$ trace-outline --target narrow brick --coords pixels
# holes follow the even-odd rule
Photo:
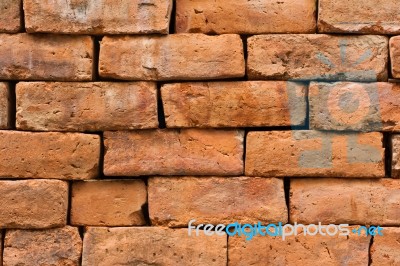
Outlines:
[[[66,224],[68,203],[68,186],[67,182],[56,180],[20,180],[16,181],[0,181],[0,206],[4,206],[0,214],[0,228],[17,228],[24,229],[47,228],[62,226]]]
[[[276,33],[314,33],[316,30],[316,2],[313,0],[284,0],[279,2],[271,0],[258,0],[254,1],[240,0],[186,0],[186,1],[176,1],[176,30],[178,33],[185,32],[200,32],[210,34],[224,34],[228,33],[249,34]],[[268,21],[268,23],[259,23],[262,21]]]
[[[383,231],[383,236],[378,236],[374,238],[371,248],[371,265],[375,266],[386,265],[400,265],[400,256],[399,252],[400,248],[400,228],[390,227],[386,227]]]
[[[179,229],[173,230],[160,227],[146,227],[114,228],[92,227],[87,230],[84,239],[82,265],[96,265],[100,266],[117,265],[226,265],[226,254],[227,250],[226,235],[220,236],[215,235],[209,236],[202,234],[198,236],[188,236],[188,229]]]
[[[109,0],[101,1],[97,0],[75,1],[56,0],[49,2],[44,2],[40,0],[24,0],[25,23],[27,32],[39,32],[79,34],[135,34],[168,33],[172,7],[172,0],[156,0],[152,1],[134,0],[123,0],[117,1]]]
[[[246,175],[253,176],[273,176],[277,177],[292,176],[296,177],[300,176],[331,177],[385,177],[384,160],[384,148],[382,148],[382,133],[346,133],[322,132],[309,130],[299,131],[281,131],[259,132],[249,132],[247,136],[246,153]]]
[[[122,130],[149,128],[158,128],[157,105],[157,89],[155,83],[139,82],[116,83],[112,82],[79,83],[74,82],[68,83],[25,82],[17,84],[16,92],[17,98],[17,129],[28,130],[53,131],[89,131]]]
[[[391,177],[396,178],[400,178],[400,135],[392,135],[391,138],[391,150],[392,154],[391,173]]]
[[[7,33],[15,33],[21,30],[21,19],[22,15],[21,12],[22,0],[1,0],[0,5],[0,32]]]
[[[14,35],[4,34],[0,34],[0,55],[2,59],[0,62],[0,79],[11,80],[46,80],[69,81],[87,81],[92,79],[93,57],[93,42],[91,38],[87,36],[39,35],[34,35],[23,33]]]
[[[242,41],[239,35],[229,34],[231,35],[210,36],[199,34],[175,34],[166,36],[144,36],[104,37],[101,43],[99,67],[99,72],[101,77],[127,80],[193,80],[216,79],[242,77],[245,75],[245,66]]]
[[[285,196],[283,184],[283,180],[274,178],[253,178],[249,177],[227,178],[212,177],[208,178],[198,178],[194,177],[174,178],[168,177],[166,178],[151,178],[149,181],[149,212],[152,225],[156,225],[176,227],[187,226],[190,220],[195,219],[195,224],[227,224],[236,222],[253,224],[259,221],[269,223],[287,222],[287,209],[285,201]]]
[[[354,0],[319,0],[318,28],[319,32],[334,33],[352,33],[375,34],[400,34],[400,12],[398,6],[398,1],[394,0],[377,1],[371,0],[363,1],[361,6],[360,1]]]
[[[0,83],[0,129],[6,129],[10,128],[12,123],[11,118],[11,108],[10,89],[8,84],[6,83]]]
[[[204,130],[188,129],[186,130],[153,130],[125,132],[105,132],[104,136],[105,150],[106,148],[104,163],[104,174],[108,176],[129,176],[152,175],[200,175],[235,176],[243,174],[243,144],[244,132],[239,130]]]
[[[121,226],[144,225],[146,224],[142,208],[147,202],[147,193],[146,186],[142,180],[111,180],[109,181],[90,181],[74,182],[72,186],[71,218],[71,224],[81,226]]]
[[[359,81],[386,81],[388,76],[387,70],[388,54],[388,38],[384,36],[336,36],[320,34],[316,35],[307,34],[299,35],[259,35],[248,38],[248,62],[247,67],[249,79],[306,80],[331,80],[336,81],[340,80]]]
[[[98,174],[99,170],[100,144],[100,139],[98,135],[91,135],[76,133],[37,133],[12,131],[0,131],[0,166],[0,178],[39,178],[62,179],[84,179],[95,178]]]
[[[388,179],[339,179],[332,178],[328,179],[295,179],[291,181],[290,202],[290,221],[307,224],[312,223],[333,224],[361,224],[386,225],[400,225],[400,214],[398,210],[400,190],[400,180]]]
[[[167,127],[239,127],[284,126],[300,126],[305,124],[307,108],[306,99],[306,94],[307,88],[304,84],[291,82],[277,81],[253,81],[251,82],[218,82],[196,83],[183,83],[167,84],[162,87],[161,91]]]
[[[337,83],[311,83],[309,91],[310,123],[310,128],[321,130],[345,130],[368,131],[400,131],[400,84],[392,83],[362,83],[341,82]]]
[[[5,239],[3,264],[4,266],[13,265],[69,265],[74,266],[80,265],[79,261],[81,256],[82,242],[77,228],[68,226],[60,228],[43,230],[7,230]]]
[[[389,43],[390,51],[391,71],[393,78],[400,78],[400,36],[396,36],[391,38]]]

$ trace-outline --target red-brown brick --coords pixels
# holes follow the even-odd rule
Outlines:
[[[21,27],[21,19],[22,15],[21,12],[22,0],[2,0],[0,3],[0,32],[9,33],[14,33],[20,31]]]
[[[395,36],[390,39],[389,48],[390,46],[390,52],[391,70],[392,76],[395,78],[400,78],[400,36]]]
[[[400,256],[399,252],[400,248],[400,228],[390,227],[385,227],[382,232],[384,236],[375,236],[371,248],[371,265],[375,266],[386,265],[400,265]]]
[[[11,124],[11,97],[9,85],[6,83],[0,83],[0,129],[6,129],[10,128]]]

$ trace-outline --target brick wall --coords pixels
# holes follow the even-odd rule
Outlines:
[[[400,3],[396,0],[250,0],[0,0],[0,265],[345,265],[400,265],[400,149],[400,83]],[[359,226],[381,226],[385,236],[292,236],[283,241],[278,237],[256,237],[249,242],[239,236],[218,235],[206,236],[206,227],[200,227],[200,236],[189,236],[187,228],[191,219],[196,219],[195,225],[241,223],[323,224],[348,224],[355,228]]]

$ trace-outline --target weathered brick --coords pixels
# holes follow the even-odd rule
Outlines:
[[[72,186],[71,213],[71,224],[75,225],[110,226],[120,226],[143,225],[146,223],[142,210],[142,206],[147,203],[147,193],[146,186],[142,180],[111,180],[109,181],[90,181],[74,182]]]
[[[346,133],[322,132],[309,130],[299,131],[281,131],[259,132],[251,132],[247,135],[246,154],[246,175],[253,176],[273,176],[277,177],[292,176],[341,177],[385,177],[384,160],[384,148],[382,148],[382,133]]]
[[[111,0],[96,0],[74,1],[56,0],[49,2],[44,2],[40,0],[24,0],[25,24],[27,32],[42,32],[59,33],[82,34],[138,34],[161,33],[168,33],[172,6],[172,0],[156,0],[152,1],[134,0],[121,0],[117,1]]]
[[[220,82],[167,84],[162,87],[161,91],[167,127],[243,127],[266,126],[288,126],[292,125],[297,126],[305,124],[307,108],[306,100],[305,96],[307,89],[305,85],[298,83],[279,81],[252,81],[250,82]]]
[[[393,78],[400,78],[400,36],[396,36],[391,38],[389,43],[390,51],[391,70]]]
[[[248,38],[248,62],[247,67],[249,79],[274,79],[331,80],[372,81],[385,81],[388,76],[387,70],[388,54],[388,38],[384,36],[335,36],[322,34],[314,35],[309,34],[299,35],[278,35],[261,35]]]
[[[377,266],[384,265],[400,265],[400,252],[399,254],[400,246],[400,228],[386,227],[383,231],[383,236],[378,236],[374,238],[371,248],[371,265]]]
[[[22,0],[1,0],[0,3],[0,32],[4,32],[13,33],[18,32],[21,28],[21,12]]]
[[[313,0],[284,0],[279,2],[270,0],[258,0],[254,1],[240,0],[187,0],[185,1],[176,1],[176,32],[199,32],[211,34],[237,33],[242,34],[283,33],[312,33],[316,31],[316,2]],[[266,23],[259,23],[262,21],[269,21]]]
[[[69,265],[74,266],[80,265],[79,261],[81,256],[82,242],[77,228],[66,226],[67,227],[53,229],[41,230],[7,230],[5,239],[4,252],[4,266],[13,265]]]
[[[10,90],[9,85],[6,83],[0,83],[0,129],[6,129],[10,128],[12,122],[11,119],[11,113]]]
[[[398,178],[400,178],[400,135],[392,135],[391,138],[391,150],[392,154],[391,173],[391,177]]]
[[[215,79],[243,77],[245,73],[245,66],[242,41],[238,35],[230,34],[231,35],[210,36],[199,34],[175,34],[166,36],[144,36],[104,37],[101,43],[99,67],[99,72],[101,77],[129,80],[194,80]]]
[[[36,132],[0,131],[0,178],[44,178],[67,179],[87,179],[96,177],[99,171],[100,143],[100,139],[98,135],[91,135],[76,133],[56,133],[52,132],[48,133]]]
[[[350,265],[354,266],[363,265],[368,265],[369,260],[368,256],[369,252],[370,237],[354,235],[346,236],[323,236],[319,235],[311,236],[310,235],[304,236],[301,230],[298,230],[299,235],[288,237],[283,241],[281,237],[261,236],[256,237],[249,241],[245,241],[245,237],[229,237],[228,243],[228,265],[317,265]]]
[[[398,6],[398,1],[394,0],[388,0],[382,1],[370,0],[364,1],[360,5],[360,1],[354,0],[319,0],[318,28],[319,32],[341,33],[346,32],[346,33],[387,34],[396,34],[400,33],[400,12]]]
[[[48,228],[66,225],[68,202],[68,185],[66,182],[57,180],[19,180],[17,181],[0,181],[0,206],[4,206],[0,214],[0,228],[19,228],[23,229],[28,228]]]
[[[86,81],[92,79],[93,57],[93,42],[91,37],[85,36],[41,35],[34,35],[22,33],[13,35],[7,34],[0,34],[0,55],[2,59],[0,62],[0,79],[13,80],[48,80],[71,81]]]
[[[321,130],[346,130],[369,131],[400,131],[400,84],[392,83],[353,83],[349,82],[329,83],[313,83],[310,84],[309,95],[310,117],[310,128]]]
[[[179,229],[173,230],[160,227],[103,228],[104,227],[88,228],[84,238],[82,266],[96,265],[100,266],[117,265],[226,265],[226,254],[227,250],[226,235],[220,236],[215,235],[209,236],[202,234],[198,236],[188,236],[188,229]]]
[[[73,82],[69,83],[24,82],[17,84],[16,92],[17,104],[17,128],[24,130],[57,131],[95,131],[152,128],[158,128],[157,105],[157,89],[155,83],[139,82],[120,83],[108,82],[80,83]]]
[[[243,172],[243,144],[244,132],[239,130],[204,130],[189,129],[185,130],[153,130],[125,132],[104,132],[105,149],[104,172],[106,176],[129,176],[152,175],[207,175],[228,176],[241,175]]]
[[[340,179],[331,178],[327,179],[297,179],[291,180],[290,189],[290,219],[292,222],[305,223],[318,223],[327,224],[332,223],[387,225],[400,225],[400,215],[398,208],[400,197],[400,180],[388,179]]]
[[[254,224],[259,221],[267,223],[287,222],[287,210],[283,183],[283,179],[242,177],[234,178],[230,177],[226,178],[213,177],[207,178],[186,177],[182,178],[170,178],[172,177],[160,178],[155,178],[149,179],[149,212],[152,225],[156,225],[177,227],[186,226],[190,220],[196,219],[195,224],[227,224],[237,222]]]

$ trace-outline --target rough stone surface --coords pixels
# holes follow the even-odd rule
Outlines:
[[[172,0],[155,0],[151,1],[135,0],[94,0],[76,1],[54,0],[50,2],[38,0],[24,0],[25,24],[27,32],[43,32],[58,33],[81,34],[135,34],[168,33],[172,6]]]
[[[348,133],[344,134],[329,132],[321,132],[309,130],[306,131],[300,130],[298,131],[281,131],[259,132],[249,132],[247,136],[246,153],[246,166],[245,173],[249,176],[272,176],[279,177],[292,176],[296,177],[301,176],[330,177],[385,177],[384,160],[384,148],[382,148],[382,133]]]
[[[108,176],[129,176],[152,175],[200,175],[235,176],[243,174],[243,146],[244,132],[239,130],[206,130],[189,129],[185,130],[154,130],[123,132],[104,132],[105,151],[104,174]]]
[[[21,10],[22,0],[1,0],[0,3],[0,32],[13,33],[18,32],[21,28]]]
[[[28,130],[53,131],[95,131],[152,128],[158,128],[157,105],[157,89],[155,83],[139,82],[118,83],[112,82],[76,83],[68,83],[24,82],[17,84],[16,92],[17,104],[17,129]]]
[[[142,209],[143,205],[147,203],[147,193],[146,186],[142,180],[111,180],[109,181],[92,181],[74,182],[72,186],[71,213],[71,224],[75,225],[109,226],[122,226],[145,225],[146,223]]]
[[[362,83],[341,82],[337,83],[311,83],[309,90],[310,124],[310,129],[325,130],[345,130],[368,131],[400,131],[400,84],[392,83]]]
[[[93,42],[91,37],[85,36],[41,35],[34,35],[23,33],[14,35],[4,34],[0,34],[0,55],[2,59],[0,62],[0,79],[13,80],[47,80],[70,81],[87,81],[92,79],[93,57]]]
[[[388,179],[337,179],[333,178],[327,179],[316,179],[297,179],[291,180],[290,189],[290,221],[306,224],[316,223],[328,224],[332,223],[337,224],[352,224],[393,225],[400,225],[400,214],[399,209],[400,203],[400,180]]]
[[[236,222],[253,224],[259,221],[269,223],[287,222],[287,210],[283,184],[283,180],[274,178],[233,177],[223,178],[214,177],[206,178],[187,177],[181,178],[175,178],[168,177],[164,178],[151,178],[149,181],[149,212],[152,225],[179,227],[187,226],[188,222],[193,219],[197,219],[194,224],[227,224]]]
[[[383,236],[378,236],[374,238],[371,248],[371,265],[375,266],[388,265],[400,265],[400,252],[399,254],[400,246],[400,228],[386,227],[383,231]]]
[[[216,79],[242,77],[245,75],[245,65],[243,48],[243,44],[239,35],[229,34],[230,35],[210,36],[199,34],[176,34],[165,36],[144,36],[104,37],[101,42],[99,68],[99,72],[101,77],[129,80],[193,80]]]
[[[352,33],[375,34],[400,34],[400,17],[399,4],[397,0],[371,0],[363,1],[361,5],[359,0],[319,0],[318,17],[318,28],[319,32],[334,33]]]
[[[100,138],[98,135],[91,135],[76,133],[39,133],[11,131],[0,131],[0,178],[43,178],[66,179],[85,179],[94,178],[99,174]]]
[[[19,228],[23,229],[48,228],[62,226],[66,224],[68,203],[68,185],[66,182],[57,180],[19,180],[17,181],[0,181],[0,206],[3,206],[0,216],[0,228]]]
[[[242,0],[187,0],[176,2],[176,30],[178,33],[183,32],[200,32],[210,34],[224,34],[228,33],[251,34],[274,33],[314,33],[316,30],[316,2],[313,0],[284,0],[280,1],[266,0],[258,0],[254,1]],[[269,21],[266,23],[259,23],[262,21]]]
[[[261,236],[255,237],[250,241],[246,241],[244,237],[229,237],[228,251],[229,265],[292,265],[347,265],[351,266],[368,265],[369,260],[368,256],[368,252],[370,241],[370,237],[351,234],[348,239],[346,236],[323,236],[319,235],[311,236],[310,235],[304,236],[299,228],[297,237],[291,236],[283,241],[281,237]],[[350,231],[354,228],[350,226]]]
[[[390,39],[389,48],[390,46],[390,52],[391,70],[393,78],[400,78],[400,36],[395,36]]]
[[[400,178],[400,135],[392,135],[391,138],[391,150],[392,154],[391,173],[391,177],[398,178]]]
[[[248,38],[248,60],[247,65],[248,75],[250,79],[281,79],[324,80],[377,81],[386,81],[388,76],[387,70],[388,54],[388,38],[384,36],[335,36],[322,34],[314,35],[309,34],[299,35],[283,35],[278,34],[274,35],[259,35]]]
[[[0,129],[6,129],[10,128],[11,124],[11,111],[10,92],[9,85],[6,83],[0,83]]]
[[[67,227],[53,229],[41,230],[8,230],[5,237],[3,265],[5,266],[12,265],[63,265],[78,266],[81,256],[82,242],[77,228],[66,226]]]
[[[253,81],[251,82],[219,82],[197,83],[183,83],[167,84],[162,87],[161,91],[167,127],[241,127],[274,126],[296,126],[305,125],[307,106],[305,95],[307,90],[306,84],[280,81]]]
[[[84,238],[83,255],[82,265],[96,265],[100,266],[119,265],[222,265],[226,265],[226,254],[227,250],[226,235],[220,236],[215,235],[206,237],[203,233],[198,236],[188,236],[188,229],[177,229],[175,230],[157,227],[105,228],[99,227],[97,228],[88,228]]]

